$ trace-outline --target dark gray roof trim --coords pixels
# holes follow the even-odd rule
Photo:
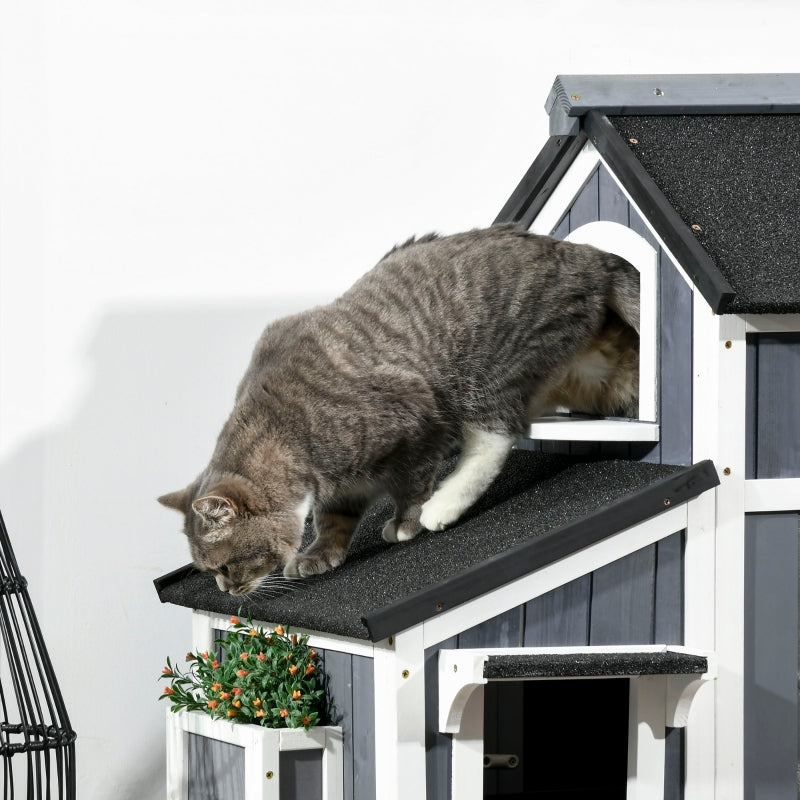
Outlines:
[[[697,240],[693,233],[658,187],[655,182],[622,139],[606,116],[597,111],[591,111],[583,118],[583,127],[600,153],[622,183],[640,210],[680,264],[690,272],[689,276],[715,313],[723,313],[735,296],[734,290],[722,274],[713,259]]]
[[[551,119],[551,135],[576,134],[576,118],[595,110],[607,115],[628,115],[677,114],[800,113],[800,73],[769,74],[618,75],[557,75],[545,105]]]
[[[628,495],[585,517],[553,530],[549,534],[527,540],[495,556],[477,564],[441,582],[410,595],[388,606],[365,615],[362,619],[372,641],[378,641],[528,574],[622,530],[652,517],[670,507],[686,502],[718,484],[719,479],[712,461],[706,460],[660,480],[635,493]]]
[[[494,221],[494,224],[514,222],[525,228],[529,227],[549,198],[554,188],[559,182],[587,140],[586,133],[580,132],[577,136],[552,136],[538,155]]]

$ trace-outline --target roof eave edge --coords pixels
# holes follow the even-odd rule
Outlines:
[[[719,484],[719,478],[712,461],[705,460],[654,483],[603,508],[590,515],[540,537],[522,543],[434,586],[419,591],[393,604],[365,615],[362,619],[372,641],[377,642],[418,624],[475,597],[476,587],[480,587],[480,595],[489,592],[630,526],[644,521],[671,507],[688,501]]]
[[[619,135],[606,116],[597,111],[590,111],[583,119],[583,126],[590,139],[615,175],[619,179],[634,202],[687,274],[715,313],[724,313],[736,294],[711,257],[701,245],[656,184]]]

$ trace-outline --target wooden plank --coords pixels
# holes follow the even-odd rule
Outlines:
[[[800,476],[800,419],[792,399],[800,396],[800,334],[784,334],[768,335],[759,335],[758,349],[757,398],[758,419],[757,428],[756,475],[760,478],[784,478]]]
[[[680,532],[657,542],[657,554],[655,594],[655,604],[654,641],[658,643],[671,644],[684,644],[683,623],[683,567],[684,533]]]
[[[352,706],[352,722],[353,800],[376,800],[375,739],[373,734],[375,721],[375,680],[373,659],[365,656],[352,655],[352,679],[353,683]],[[344,797],[349,800],[348,794]]]
[[[598,171],[599,219],[619,223],[628,227],[630,222],[630,203],[606,167],[601,165]]]
[[[526,604],[524,638],[524,647],[543,646],[589,645],[589,628],[591,575],[585,575],[533,600]]]
[[[426,739],[425,743],[426,753],[426,786],[427,798],[448,798],[452,795],[451,786],[450,762],[451,756],[451,736],[439,733],[438,726],[439,686],[438,673],[438,655],[440,649],[456,649],[458,642],[457,637],[453,637],[433,647],[427,648],[425,652],[425,679]]]
[[[558,239],[563,239],[570,233],[570,215],[568,211],[563,218],[553,230],[551,235]]]
[[[189,797],[193,800],[216,800],[221,797],[230,800],[245,800],[245,749],[236,745],[191,733],[188,733],[188,765]]]
[[[746,515],[745,551],[744,774],[744,796],[758,800],[769,798],[793,798],[797,797],[798,711],[797,671],[798,667],[798,515],[791,513]]]
[[[585,224],[599,220],[599,184],[598,173],[596,169],[589,178],[570,208],[570,233]]]
[[[353,798],[354,763],[353,748],[354,739],[352,655],[332,650],[324,650],[324,667],[326,676],[331,723],[342,727],[343,735],[343,762],[344,798]]]
[[[291,750],[280,752],[279,761],[280,794],[281,800],[304,800],[322,797],[322,750]],[[219,795],[227,799],[228,795]]]
[[[653,637],[655,567],[656,549],[653,544],[596,570],[593,577],[591,605],[590,645],[652,643]]]
[[[758,407],[757,403],[758,369],[758,337],[753,335],[746,335],[746,382],[745,387],[746,409],[745,475],[746,480],[757,478],[756,467],[757,439],[757,428]]]
[[[661,433],[661,463],[688,465],[692,463],[692,335],[693,301],[692,292],[669,257],[661,249],[659,258],[660,314],[659,325],[660,330],[659,387],[659,417]]]
[[[465,631],[458,636],[458,648],[509,647],[521,645],[523,608],[514,608]]]

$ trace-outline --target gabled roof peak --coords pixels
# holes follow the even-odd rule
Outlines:
[[[575,135],[578,130],[580,117],[594,110],[606,115],[701,114],[743,114],[800,113],[800,73],[751,73],[742,74],[586,75],[558,75],[545,104],[550,120],[550,135]]]

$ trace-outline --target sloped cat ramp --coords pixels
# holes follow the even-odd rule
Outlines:
[[[376,642],[424,621],[429,620],[602,541],[623,530],[684,503],[720,483],[715,469],[710,460],[684,467],[629,461],[580,461],[571,456],[514,450],[505,468],[488,492],[460,522],[444,532],[424,532],[410,542],[389,545],[381,540],[380,532],[392,509],[387,501],[376,504],[366,515],[355,534],[347,560],[341,567],[315,578],[284,583],[276,576],[275,583],[249,597],[236,597],[218,591],[213,577],[187,566],[154,581],[161,601],[221,614],[244,614],[263,621],[283,621],[303,629]]]

